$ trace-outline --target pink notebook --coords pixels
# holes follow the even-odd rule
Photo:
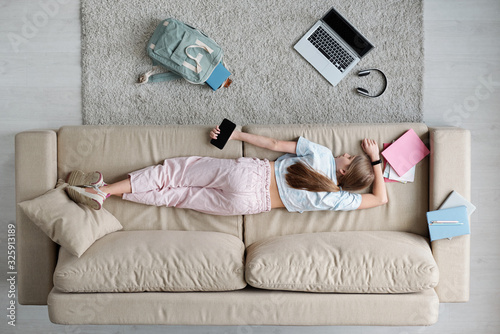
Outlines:
[[[396,172],[399,176],[403,175],[430,153],[425,145],[418,136],[413,129],[410,129],[387,148],[382,153],[382,155]]]

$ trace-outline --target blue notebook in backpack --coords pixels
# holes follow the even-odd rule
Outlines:
[[[427,212],[427,218],[430,236],[431,241],[442,239],[450,239],[453,237],[470,234],[469,216],[468,215],[466,206],[460,206],[456,207]]]
[[[221,87],[222,84],[228,79],[231,74],[223,65],[222,63],[219,63],[205,83],[211,87],[214,91]]]

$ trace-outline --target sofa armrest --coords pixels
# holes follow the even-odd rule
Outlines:
[[[53,286],[52,279],[57,257],[57,245],[46,235],[17,207],[16,211],[17,237],[17,256],[18,288],[19,292],[18,299],[20,304],[46,305],[47,297]],[[35,198],[54,188],[57,181],[57,135],[55,131],[46,130],[28,131],[17,134],[15,138],[15,174],[16,203]]]
[[[454,190],[469,200],[471,195],[471,140],[470,131],[454,127],[438,127],[429,129],[430,133],[430,144],[431,148],[430,165],[429,210],[437,210],[449,194]],[[441,302],[465,302],[469,300],[470,275],[470,234],[450,239],[432,241],[431,245],[434,256],[439,268],[440,276],[439,285],[435,288]]]

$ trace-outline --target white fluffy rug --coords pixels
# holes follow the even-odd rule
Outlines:
[[[226,117],[239,124],[379,122],[422,122],[423,54],[423,5],[421,0],[402,0],[328,1],[264,0],[260,1],[206,0],[81,0],[82,12],[82,58],[83,114],[84,124],[216,124]],[[183,81],[136,85],[137,76],[151,68],[151,63],[145,52],[145,46],[157,24],[168,16],[179,19],[203,31],[223,47],[233,83],[229,88],[214,92],[206,86],[192,85]],[[337,87],[332,86],[292,48],[295,43],[332,5],[376,46]],[[389,85],[384,95],[375,99],[364,98],[356,94],[355,87],[364,87],[375,94],[383,83],[381,77],[375,73],[363,78],[357,76],[357,70],[372,67],[381,68],[388,76]]]

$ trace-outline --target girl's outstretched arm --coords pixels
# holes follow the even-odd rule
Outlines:
[[[237,140],[241,141],[246,142],[253,145],[264,148],[274,151],[295,154],[296,150],[297,142],[295,141],[285,141],[263,136],[259,135],[251,134],[235,130],[232,134],[229,140]],[[210,138],[216,139],[219,133],[220,133],[219,126],[216,126],[210,133]]]

